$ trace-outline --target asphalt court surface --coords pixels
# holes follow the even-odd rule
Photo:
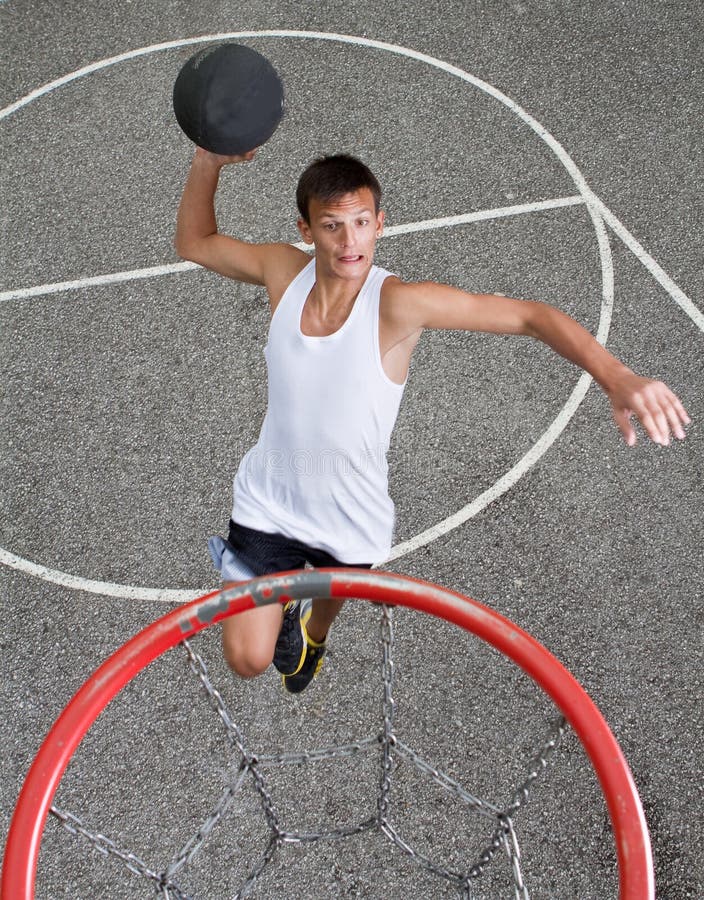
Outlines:
[[[602,709],[630,763],[651,830],[659,898],[695,898],[704,893],[704,870],[697,847],[702,830],[702,406],[702,22],[695,3],[606,4],[460,3],[308,6],[284,2],[200,11],[185,3],[117,3],[86,16],[83,5],[6,2],[0,4],[0,43],[7,65],[0,79],[2,455],[3,834],[25,772],[50,724],[90,672],[125,640],[182,599],[215,586],[204,539],[226,527],[235,463],[256,438],[265,399],[263,348],[268,320],[261,292],[179,264],[172,248],[174,217],[191,153],[170,112],[170,90],[180,65],[198,47],[178,43],[207,34],[270,30],[355,35],[356,43],[299,35],[245,38],[274,62],[287,85],[287,118],[254,163],[225,172],[217,203],[222,228],[256,240],[296,240],[293,190],[298,173],[317,153],[346,149],[364,158],[381,177],[388,226],[376,262],[406,277],[442,280],[472,289],[548,300],[576,317],[636,371],[662,378],[680,395],[693,420],[684,444],[623,446],[599,389],[584,385],[575,369],[532,341],[452,333],[426,334],[418,348],[390,453],[391,487],[397,510],[397,551],[387,567],[467,593],[509,617],[542,641],[575,675]],[[227,776],[226,753],[180,664],[169,659],[124,694],[92,734],[65,780],[66,805],[151,859],[185,838],[213,784]],[[400,612],[396,630],[400,729],[420,752],[491,796],[506,797],[546,726],[541,700],[499,660],[453,629]],[[376,667],[376,613],[354,603],[337,625],[324,675],[299,699],[284,698],[273,675],[243,686],[222,671],[215,633],[200,638],[208,661],[256,747],[321,746],[373,731],[380,697],[367,673]],[[525,821],[524,864],[532,897],[614,896],[614,861],[603,805],[574,741],[569,739]],[[357,839],[328,847],[294,848],[253,891],[257,897],[452,897],[451,891],[377,843]],[[152,896],[134,877],[101,866],[54,827],[41,860],[38,897]],[[457,863],[457,811],[400,768],[397,800],[406,833]],[[280,803],[291,819],[363,815],[362,771],[330,765],[316,775],[323,800],[295,802],[296,782],[283,780]],[[230,822],[241,858],[255,855],[264,838],[254,800],[246,796]],[[2,115],[31,92],[85,66],[162,43],[174,45],[102,66]],[[193,876],[193,896],[233,896],[240,869],[215,892],[204,863]],[[131,830],[119,814],[126,794],[141,798],[143,825]],[[476,896],[500,896],[490,873]]]

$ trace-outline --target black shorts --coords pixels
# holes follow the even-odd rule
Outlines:
[[[278,534],[259,531],[239,524],[231,520],[227,542],[238,557],[256,576],[260,576],[285,571],[303,569],[308,564],[316,568],[329,567],[371,568],[371,564],[365,563],[353,564],[343,563],[322,549],[311,547],[302,542]]]

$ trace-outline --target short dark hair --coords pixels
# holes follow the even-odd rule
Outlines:
[[[308,166],[300,177],[296,192],[297,204],[301,217],[309,223],[309,201],[314,198],[326,202],[363,188],[369,188],[374,197],[375,213],[379,212],[381,196],[381,187],[376,177],[366,165],[351,155],[338,154],[320,157]]]

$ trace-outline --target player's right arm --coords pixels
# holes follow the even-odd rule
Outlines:
[[[182,257],[229,278],[266,287],[273,304],[277,303],[289,283],[311,258],[297,248],[285,243],[261,244],[247,242],[219,233],[214,208],[214,200],[222,167],[227,164],[245,162],[253,158],[254,150],[242,156],[219,156],[198,148],[195,152],[178,211],[176,234],[174,242],[177,253]]]

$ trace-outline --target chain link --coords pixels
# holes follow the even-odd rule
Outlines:
[[[50,812],[61,824],[63,828],[71,834],[80,836],[87,840],[97,852],[104,856],[118,860],[127,869],[131,872],[155,883],[158,890],[168,889],[168,896],[174,900],[190,900],[187,896],[181,892],[177,886],[169,881],[163,874],[153,871],[149,866],[133,853],[119,848],[114,841],[99,832],[90,830],[79,818],[71,813],[52,805]]]
[[[382,653],[381,675],[383,684],[382,715],[382,732],[380,736],[381,748],[381,769],[380,790],[377,807],[378,811],[378,824],[381,829],[388,817],[391,785],[392,763],[392,747],[396,743],[396,739],[393,728],[394,723],[395,703],[393,696],[393,688],[394,666],[392,653],[394,636],[393,629],[392,611],[390,607],[384,604],[381,608],[381,615],[380,634]]]
[[[240,771],[240,775],[235,784],[227,787],[221,795],[213,811],[204,821],[194,836],[189,839],[166,871],[166,877],[171,878],[195,857],[217,824],[226,814],[242,782],[250,771],[245,767]]]
[[[337,758],[353,757],[372,748],[378,748],[380,741],[379,735],[375,735],[346,745],[333,746],[309,751],[297,752],[282,752],[278,754],[257,755],[257,763],[260,768],[294,764],[298,765]]]
[[[237,776],[221,793],[214,807],[195,833],[183,846],[163,873],[156,872],[133,853],[121,849],[108,837],[90,829],[75,815],[52,807],[51,811],[66,830],[85,839],[101,854],[116,859],[130,872],[153,882],[159,895],[167,900],[191,900],[172,879],[189,865],[227,813],[242,784],[250,777],[259,796],[264,816],[270,831],[269,841],[257,864],[253,866],[233,900],[245,900],[281,845],[340,839],[371,830],[379,830],[421,868],[452,883],[461,897],[472,899],[474,884],[501,849],[508,858],[515,900],[530,900],[520,867],[520,851],[512,817],[525,803],[535,781],[547,767],[567,727],[564,717],[558,721],[528,767],[528,774],[512,795],[508,806],[502,809],[469,793],[461,784],[425,760],[409,747],[398,740],[394,730],[395,702],[393,694],[394,676],[393,646],[394,640],[392,608],[382,604],[380,629],[382,694],[381,708],[382,724],[379,734],[347,744],[299,752],[285,752],[257,756],[248,749],[241,731],[230,714],[219,691],[213,685],[205,662],[186,639],[182,642],[191,670],[199,680],[209,704],[223,724],[229,744],[240,760]],[[303,765],[331,759],[349,758],[371,750],[379,751],[381,768],[376,814],[356,825],[343,825],[332,829],[301,832],[283,830],[262,769],[290,765]],[[441,864],[415,849],[401,837],[389,818],[394,758],[404,759],[475,813],[496,823],[490,842],[479,855],[478,860],[463,873]]]
[[[426,870],[455,884],[456,888],[463,889],[468,885],[468,876],[450,869],[435,862],[415,849],[402,839],[394,827],[390,822],[386,821],[381,826],[381,831],[412,860]]]
[[[264,777],[256,765],[256,759],[246,748],[242,734],[230,716],[221,695],[210,680],[206,664],[200,655],[195,652],[188,641],[184,640],[182,643],[188,655],[191,669],[201,682],[212,707],[217,713],[224,724],[231,744],[238,752],[252,775],[255,787],[260,796],[266,821],[273,832],[277,835],[280,830],[278,817]]]
[[[499,808],[468,793],[459,783],[443,772],[435,768],[425,761],[414,751],[397,739],[395,746],[395,752],[409,761],[420,771],[427,775],[444,789],[479,814],[494,820],[501,812]]]
[[[525,780],[515,791],[511,802],[505,811],[508,815],[518,811],[527,798],[533,784],[536,780],[548,766],[550,759],[560,744],[567,728],[567,723],[564,717],[560,717],[554,725],[551,733],[529,765],[529,773]]]
[[[298,843],[315,842],[322,839],[331,840],[354,836],[368,830],[376,829],[377,825],[376,815],[357,825],[345,826],[325,831],[301,832],[281,832],[280,837],[282,843]]]

